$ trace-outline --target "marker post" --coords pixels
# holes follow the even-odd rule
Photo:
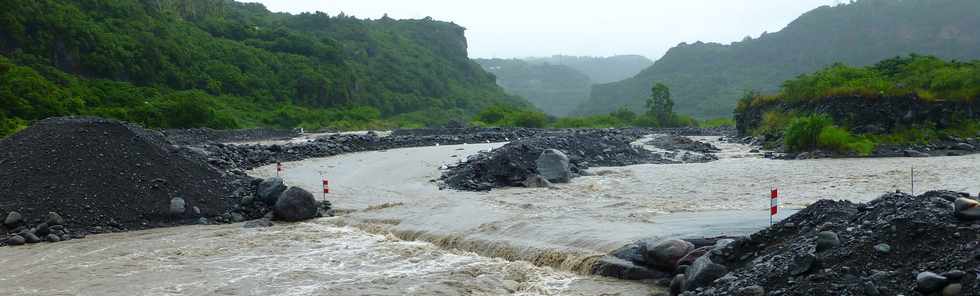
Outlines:
[[[778,189],[774,188],[772,188],[770,194],[770,226],[772,226],[774,217],[778,214]]]

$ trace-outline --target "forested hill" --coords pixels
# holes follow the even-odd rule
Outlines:
[[[8,0],[0,2],[0,91],[0,136],[7,130],[25,125],[28,121],[56,115],[81,114],[119,118],[153,127],[235,127],[260,125],[287,127],[353,126],[376,123],[382,118],[419,124],[472,114],[488,105],[503,104],[530,107],[523,99],[505,94],[495,83],[493,76],[468,59],[463,27],[430,19],[414,20],[363,20],[341,15],[272,13],[260,4],[240,3],[229,0]]]
[[[739,97],[747,90],[775,92],[782,82],[804,73],[812,72],[837,62],[855,66],[869,65],[888,58],[915,53],[937,56],[941,58],[966,60],[980,57],[980,1],[973,0],[859,0],[850,4],[819,8],[804,14],[781,31],[727,45],[707,43],[682,44],[672,49],[652,66],[632,78],[619,82],[594,86],[590,100],[580,107],[578,113],[587,114],[598,114],[611,112],[624,105],[640,111],[653,83],[662,82],[669,86],[676,102],[675,111],[703,118],[730,117]]]
[[[509,93],[526,98],[533,104],[546,113],[557,116],[567,116],[580,104],[588,99],[592,83],[588,76],[568,66],[545,63],[530,63],[524,60],[516,59],[476,59],[475,61],[497,77],[497,83]]]
[[[532,58],[527,58],[526,61],[536,64],[543,64],[562,65],[570,67],[588,76],[593,83],[608,83],[626,79],[635,75],[653,64],[653,61],[643,56],[635,55],[619,55],[606,57],[573,56],[559,55],[555,55],[550,57]]]

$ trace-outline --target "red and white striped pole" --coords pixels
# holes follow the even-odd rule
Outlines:
[[[277,162],[276,166],[277,176],[277,177],[281,177],[283,170],[283,166],[281,162]]]
[[[326,200],[326,194],[330,193],[329,186],[329,181],[325,178],[324,177],[322,181],[323,193],[323,199]]]
[[[770,225],[774,224],[773,223],[773,217],[777,215],[778,213],[778,206],[779,202],[778,197],[778,189],[774,188],[772,190],[771,188],[770,201],[771,199],[770,208]]]

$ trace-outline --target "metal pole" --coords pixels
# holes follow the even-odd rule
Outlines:
[[[914,184],[915,180],[914,175],[914,166],[912,166],[911,169],[910,175],[911,191],[911,195],[915,196],[915,189]]]

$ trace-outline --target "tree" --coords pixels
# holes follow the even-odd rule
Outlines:
[[[669,124],[673,115],[672,109],[674,104],[670,97],[670,91],[668,87],[661,83],[656,83],[651,91],[651,96],[647,99],[646,106],[648,115],[653,116],[660,125],[661,126],[665,126]]]

